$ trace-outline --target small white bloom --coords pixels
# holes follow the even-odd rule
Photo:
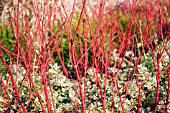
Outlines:
[[[58,72],[54,71],[56,70],[50,69],[49,68],[49,73],[56,74],[58,74]]]
[[[69,96],[73,101],[75,97],[75,92],[71,87],[69,90]]]
[[[90,81],[87,81],[87,86],[88,86],[92,83]]]
[[[89,75],[93,75],[94,76],[96,72],[96,69],[95,68],[91,68],[87,70],[87,72]]]
[[[53,67],[55,70],[60,70],[60,67],[56,62]]]
[[[142,43],[138,43],[137,46],[137,48],[142,47]]]
[[[124,54],[126,54],[126,56],[132,56],[130,55],[134,56],[133,52],[132,51],[128,51]]]
[[[59,95],[58,100],[63,101],[64,99],[64,97],[60,96]]]

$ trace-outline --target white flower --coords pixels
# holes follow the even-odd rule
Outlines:
[[[128,51],[124,54],[126,54],[126,56],[132,56],[130,55],[134,56],[133,52],[132,51]]]
[[[63,101],[64,99],[64,97],[60,96],[59,95],[58,100]]]
[[[87,84],[88,87],[91,83],[88,79]]]
[[[117,73],[118,72],[119,73],[121,71],[116,68],[112,67],[108,67],[108,70],[113,73]]]
[[[94,68],[89,68],[87,71],[87,72],[89,75],[93,75],[94,76],[96,72],[96,69]]]
[[[137,45],[137,49],[138,48],[142,46],[142,43],[138,43]]]
[[[66,91],[66,88],[63,88],[61,89],[63,93],[64,92]]]
[[[58,74],[58,72],[52,69],[49,69],[49,73],[56,74]]]
[[[170,59],[168,55],[167,54],[164,58],[164,60],[165,62],[169,62],[169,58]]]
[[[66,86],[66,84],[64,82],[66,81],[66,77],[62,75],[58,75],[56,79],[57,84],[59,85]]]
[[[56,71],[61,69],[60,68],[60,67],[56,62],[53,67]]]
[[[71,87],[69,90],[69,96],[73,101],[75,98],[75,92]]]

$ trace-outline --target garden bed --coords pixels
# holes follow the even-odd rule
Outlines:
[[[0,29],[0,112],[4,113],[27,112],[36,113],[34,112],[65,113],[77,112],[98,113],[115,113],[119,112],[124,113],[143,112],[149,113],[170,112],[170,69],[170,37],[169,33],[170,29],[170,16],[168,0],[162,1],[148,1],[146,5],[146,0],[134,2],[130,1],[119,2],[110,0],[102,1],[95,0],[92,2],[84,0],[85,1],[57,1],[53,0],[45,1],[27,1],[23,0],[18,2],[14,1],[10,1],[3,4],[4,8],[1,18]]]

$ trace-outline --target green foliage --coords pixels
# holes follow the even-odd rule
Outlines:
[[[63,51],[62,56],[64,56],[64,60],[65,64],[68,64],[69,62],[69,43],[68,38],[66,34],[64,34],[62,38],[62,45]]]
[[[167,45],[167,47],[166,47],[169,51],[170,49],[170,45]]]
[[[15,46],[14,46],[16,43],[14,35],[13,35],[11,30],[10,27],[6,27],[6,28],[2,25],[0,25],[0,30],[1,28],[0,35],[0,45],[4,47],[11,52],[15,52],[14,51]],[[7,67],[5,67],[5,64],[4,66],[1,56],[0,59],[0,72],[5,80],[6,79],[8,78],[5,76],[8,72]],[[10,60],[11,60],[9,55],[4,51],[2,49],[2,51],[4,55],[4,57],[8,64],[9,62],[10,64]]]
[[[122,30],[124,31],[122,32],[126,32],[127,31],[128,23],[127,21],[122,19],[120,22]]]
[[[137,108],[138,94],[139,87],[141,88],[142,104],[142,110],[145,112],[153,112],[155,105],[156,91],[157,87],[160,88],[159,100],[165,102],[166,97],[168,90],[168,72],[164,70],[168,66],[170,61],[169,55],[164,51],[160,65],[161,77],[160,87],[157,86],[157,58],[156,60],[157,54],[164,46],[160,44],[156,50],[152,52],[148,50],[146,54],[142,54],[143,58],[140,63],[136,62],[141,54],[142,48],[144,45],[141,39],[145,37],[146,31],[151,36],[155,35],[157,26],[151,27],[150,31],[145,30],[146,26],[149,26],[145,17],[140,19],[134,25],[129,19],[132,15],[125,17],[121,13],[119,17],[116,16],[117,22],[121,25],[116,26],[116,34],[113,30],[114,36],[110,37],[115,39],[116,48],[120,46],[121,40],[125,36],[131,26],[131,36],[134,36],[134,44],[141,47],[136,47],[136,53],[132,50],[126,50],[124,55],[133,61],[126,59],[120,58],[116,52],[114,54],[110,59],[113,65],[121,65],[118,70],[116,66],[107,68],[108,72],[107,76],[103,73],[99,72],[95,67],[88,68],[87,73],[86,82],[84,76],[80,80],[83,92],[86,86],[86,110],[90,113],[98,113],[103,112],[102,101],[105,88],[106,90],[106,109],[108,113],[114,108],[114,112],[122,112],[120,99],[123,100],[125,112],[136,112]],[[66,112],[64,113],[76,112],[74,106],[76,101],[79,105],[79,109],[82,109],[82,99],[80,92],[79,84],[77,80],[69,79],[64,76],[62,71],[61,62],[57,53],[55,51],[53,58],[56,64],[50,64],[48,72],[45,72],[46,75],[51,75],[47,77],[48,90],[51,85],[51,93],[49,95],[53,94],[54,100],[54,106],[57,110],[57,112]],[[83,37],[83,32],[82,21],[86,21],[84,19],[81,21],[79,27],[77,27],[79,20],[79,15],[74,16],[73,21],[69,23],[72,17],[66,18],[69,24],[66,28],[65,25],[56,37],[56,34],[60,25],[54,27],[52,31],[48,31],[47,35],[48,37],[54,36],[55,40],[50,49],[54,47],[55,41],[58,42],[58,50],[63,60],[69,74],[76,76],[74,69],[70,64],[70,49],[73,43],[75,46],[76,60],[79,60],[85,52],[85,40]],[[35,62],[38,68],[34,68],[32,64],[27,67],[29,72],[29,66],[32,68],[28,76],[23,66],[19,66],[18,75],[16,73],[16,66],[12,64],[12,69],[15,81],[19,90],[19,93],[24,104],[28,104],[27,108],[28,112],[40,112],[41,106],[32,85],[29,84],[29,76],[33,77],[33,81],[43,103],[46,107],[46,103],[42,78],[38,70],[42,71],[43,62]],[[109,23],[106,18],[100,15],[92,20],[85,14],[83,14],[84,18],[86,16],[89,20],[87,25],[85,29],[89,29],[88,26],[92,27],[91,29],[91,36],[87,35],[87,46],[90,47],[92,43],[90,41],[97,37],[97,41],[100,41],[92,45],[97,48],[94,49],[99,49],[99,56],[102,51],[99,46],[103,46],[107,57],[107,48],[109,44],[110,32],[112,27],[106,27],[108,24],[103,25],[99,23],[108,23],[109,26],[115,26],[114,23]],[[0,57],[0,72],[2,76],[0,84],[3,88],[0,91],[0,101],[3,102],[8,103],[12,106],[14,106],[18,109],[20,109],[16,104],[16,99],[13,87],[11,81],[9,81],[7,89],[9,93],[9,103],[3,97],[4,92],[2,82],[9,79],[9,73],[6,67],[2,64],[2,60]],[[14,54],[16,51],[16,38],[9,27],[5,28],[1,26],[2,31],[0,34],[0,45],[6,48]],[[93,52],[91,47],[88,51],[88,66],[91,66],[93,62],[93,54],[97,54],[98,50],[94,51]],[[21,47],[25,52],[27,48],[26,38],[21,38],[19,41]],[[10,62],[10,57],[4,50],[3,52],[6,61]],[[0,104],[0,113],[8,107],[1,105]],[[157,43],[155,40],[151,40],[151,45],[155,45]],[[73,36],[74,40],[69,40],[69,33]],[[71,31],[65,32],[70,27],[70,23],[72,24]],[[102,45],[100,39],[104,37],[104,45]],[[28,103],[28,97],[31,95],[32,100]],[[83,64],[84,59],[82,59],[81,66],[85,66]],[[79,70],[78,71],[84,74],[84,70]],[[162,107],[158,108],[158,112],[162,110]],[[165,47],[170,50],[169,44]],[[75,28],[78,28],[79,33],[76,32]],[[98,38],[101,34],[105,36]],[[11,110],[11,112],[18,112],[15,110]],[[99,27],[104,28],[103,32]],[[110,54],[112,54],[112,50],[109,50]],[[114,104],[113,106],[112,99],[114,99]],[[99,82],[97,82],[97,77],[99,78]],[[105,65],[105,61],[101,62]],[[130,94],[126,94],[128,90]],[[136,11],[134,11],[137,17]],[[63,33],[62,30],[66,30]],[[135,71],[137,66],[137,72]],[[36,72],[31,72],[33,70]],[[116,80],[118,81],[116,85]],[[138,55],[134,55],[138,53]]]
[[[5,28],[2,26],[0,26],[1,29],[3,30],[0,34],[0,44],[7,49],[12,52],[16,51],[15,50],[15,46],[16,42],[15,37],[12,32],[10,28],[10,27]],[[4,52],[5,56],[5,59],[9,59],[9,56],[5,53]]]

